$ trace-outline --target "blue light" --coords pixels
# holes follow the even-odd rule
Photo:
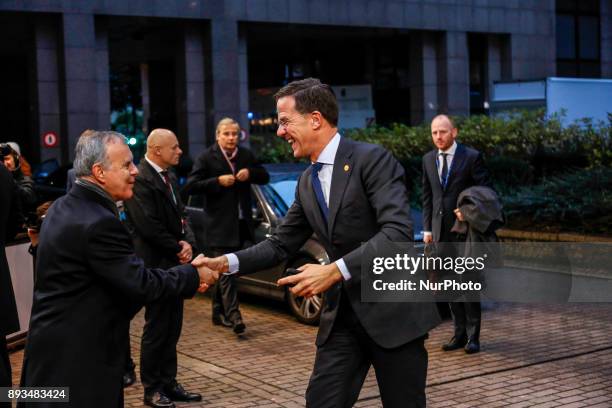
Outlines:
[[[254,115],[253,112],[249,112],[247,113],[247,117],[249,120],[253,119]]]
[[[130,137],[132,138],[129,138],[128,143],[130,145],[135,145],[137,141],[138,140],[134,137]]]

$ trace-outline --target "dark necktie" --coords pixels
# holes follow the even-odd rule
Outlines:
[[[440,181],[443,189],[445,189],[447,181],[448,175],[448,165],[446,157],[449,154],[445,153],[440,153],[441,160],[442,164],[442,169],[440,177]]]
[[[312,164],[311,182],[314,192],[322,214],[326,222],[328,221],[328,214],[329,210],[327,205],[325,201],[321,185],[318,174],[322,167],[324,163],[317,163]]]
[[[160,172],[163,178],[167,188],[173,200],[174,204],[177,204],[176,198],[173,191],[168,172],[169,171],[165,170]]]

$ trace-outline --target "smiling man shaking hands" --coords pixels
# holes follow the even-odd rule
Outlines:
[[[437,325],[439,318],[434,305],[429,303],[361,303],[361,243],[406,242],[413,240],[408,197],[403,181],[404,170],[388,151],[379,146],[351,141],[341,137],[337,130],[338,106],[331,88],[316,79],[310,78],[288,84],[275,95],[279,126],[277,134],[291,145],[295,157],[306,158],[313,164],[300,176],[294,202],[275,234],[254,247],[216,258],[203,258],[202,263],[221,272],[246,274],[276,265],[297,251],[315,231],[333,262],[329,265],[307,264],[300,268],[300,273],[278,280],[280,285],[293,284],[292,291],[298,295],[309,296],[325,292],[317,343],[318,350],[306,397],[308,407],[350,407],[355,403],[369,367],[374,365],[384,407],[425,407],[425,384],[427,368],[427,353],[423,344],[428,331]]]
[[[197,269],[188,263],[165,270],[145,268],[142,260],[135,256],[131,237],[119,218],[115,201],[131,199],[138,170],[132,162],[132,155],[121,134],[108,131],[93,131],[78,139],[74,164],[77,178],[76,183],[67,195],[55,201],[49,210],[40,232],[36,269],[37,273],[31,318],[23,366],[21,387],[69,387],[70,407],[123,407],[122,379],[126,354],[125,345],[128,340],[130,320],[142,305],[163,298],[192,297],[200,285],[205,288],[218,276],[200,265]],[[30,405],[40,407],[51,405],[38,402]],[[31,403],[20,403],[21,408]]]

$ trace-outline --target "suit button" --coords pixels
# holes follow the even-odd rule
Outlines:
[[[442,216],[443,216],[443,211],[439,211],[439,215]]]

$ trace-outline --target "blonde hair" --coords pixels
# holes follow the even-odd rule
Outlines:
[[[218,135],[222,126],[231,125],[236,125],[238,128],[239,133],[241,129],[240,124],[235,120],[231,118],[227,117],[225,117],[220,120],[217,125],[216,130],[216,134]]]

